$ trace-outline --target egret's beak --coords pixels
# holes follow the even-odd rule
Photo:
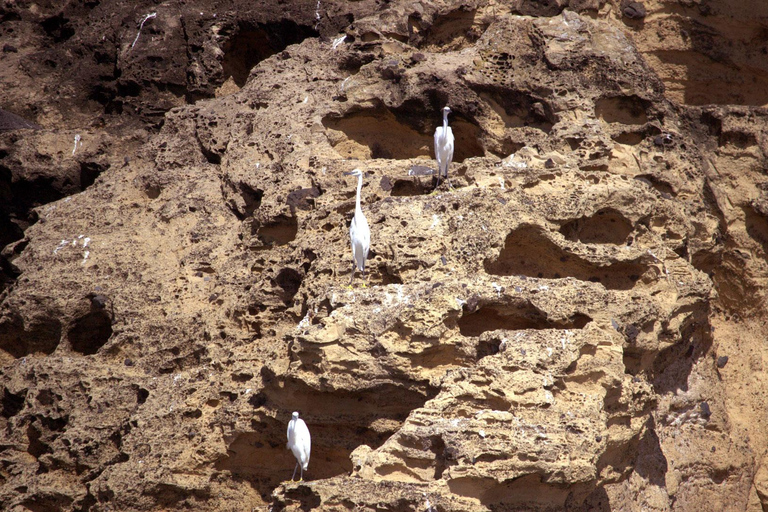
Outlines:
[[[356,174],[355,171],[346,171],[348,172],[343,172],[343,175],[347,176],[351,175]]]

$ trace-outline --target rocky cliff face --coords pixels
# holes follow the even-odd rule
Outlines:
[[[766,289],[768,242],[768,97],[767,25],[762,2],[554,0],[550,1],[232,2],[209,3],[7,2],[0,6],[0,109],[0,365],[0,500],[8,510],[267,510],[750,510],[768,509]],[[352,266],[348,235],[356,182],[342,171],[364,169],[363,208],[373,232],[368,278],[347,286]],[[285,446],[285,429],[292,411],[299,411],[312,432],[312,455],[305,483],[286,483],[296,462]],[[449,183],[434,187],[431,135],[447,103],[457,142]]]

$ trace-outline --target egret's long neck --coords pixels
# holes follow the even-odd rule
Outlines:
[[[361,191],[363,183],[363,178],[361,173],[358,177],[357,191],[356,200],[356,210],[361,210]]]
[[[443,114],[443,132],[444,136],[445,136],[448,125],[448,112],[444,111]]]

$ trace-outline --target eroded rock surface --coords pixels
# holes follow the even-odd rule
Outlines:
[[[737,70],[748,66],[734,56],[757,43],[732,38],[730,26],[749,14],[714,2],[442,2],[324,2],[290,2],[280,9],[234,3],[128,6],[109,3],[0,8],[0,29],[14,38],[3,71],[2,109],[17,100],[19,121],[0,135],[0,210],[4,249],[0,261],[0,499],[11,510],[269,510],[760,510],[768,505],[764,361],[768,192],[765,149],[766,113],[757,86],[729,87],[736,79],[713,64],[704,66],[717,91],[668,67],[672,54],[682,66],[716,55]],[[367,286],[359,276],[348,288],[351,267],[348,228],[354,207],[354,182],[341,174],[357,166],[366,171],[362,205],[373,232]],[[451,105],[456,150],[449,183],[434,187],[431,137],[445,103]],[[312,432],[312,455],[305,483],[286,483],[295,462],[285,446],[285,426],[296,409]],[[685,24],[710,37],[667,41],[662,36]],[[766,73],[764,56],[752,60],[746,80],[758,85]],[[53,81],[64,84],[53,99],[44,100]]]

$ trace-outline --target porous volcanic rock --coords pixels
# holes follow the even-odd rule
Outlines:
[[[763,55],[749,64],[736,57],[745,47],[758,54],[753,40],[737,40],[730,23],[749,18],[749,10],[728,10],[724,2],[633,2],[634,17],[620,1],[488,2],[322,2],[131,3],[93,2],[0,7],[0,31],[10,36],[1,78],[0,107],[21,117],[0,134],[0,265],[0,500],[8,510],[420,510],[435,511],[532,510],[761,510],[768,505],[765,338],[768,231],[768,180],[765,176],[768,118],[758,85],[768,77]],[[365,171],[362,201],[373,238],[366,276],[353,279],[348,233],[357,182],[341,174],[358,166]],[[285,447],[286,425],[297,409],[313,434],[307,482],[286,482],[296,461]],[[435,184],[431,135],[447,103],[457,146],[447,183]],[[670,62],[692,66],[703,56],[718,61],[684,77]],[[668,42],[664,37],[689,24],[697,29]]]

